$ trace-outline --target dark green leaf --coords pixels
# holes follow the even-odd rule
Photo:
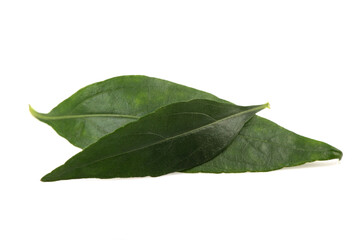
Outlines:
[[[144,76],[121,76],[90,85],[82,89],[61,103],[48,114],[40,114],[31,109],[32,114],[40,120],[50,125],[61,135],[75,145],[83,148],[96,141],[100,138],[120,127],[163,106],[180,101],[186,101],[198,98],[214,100],[220,102],[227,102],[208,93],[163,80]],[[257,116],[248,122],[240,133],[248,138],[237,138],[224,152],[211,162],[191,170],[191,172],[233,172],[256,171],[268,171],[287,166],[293,166],[317,160],[323,160],[341,158],[342,154],[339,150],[325,143],[302,137],[291,132],[263,118]],[[264,147],[268,150],[269,156],[265,158]],[[279,139],[279,132],[284,138]],[[271,140],[278,141],[271,144]],[[119,115],[127,115],[122,117]]]
[[[61,103],[47,114],[40,114],[30,107],[31,113],[38,119],[48,124],[54,128],[57,133],[65,138],[71,143],[81,148],[85,148],[107,134],[112,132],[120,127],[162,107],[172,103],[187,101],[194,99],[206,99],[226,102],[210,94],[164,80],[143,76],[121,76],[87,86],[83,88]]]
[[[176,103],[166,106],[131,123],[102,138],[73,157],[64,164],[42,178],[42,181],[52,181],[81,178],[104,178],[125,177],[158,176],[173,172],[186,170],[204,163],[212,159],[228,146],[238,135],[244,124],[259,111],[268,106],[268,104],[258,106],[244,107],[207,100],[191,100],[193,101]]]

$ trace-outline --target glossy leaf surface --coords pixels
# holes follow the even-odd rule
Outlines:
[[[75,145],[83,148],[96,141],[100,138],[120,127],[163,106],[180,101],[187,101],[198,98],[214,100],[220,102],[226,102],[211,94],[160,79],[143,76],[121,76],[87,86],[76,93],[61,103],[48,114],[40,114],[31,109],[32,114],[40,120],[50,125],[61,135]],[[250,120],[240,132],[245,138],[238,137],[223,153],[210,162],[189,171],[190,172],[234,172],[257,171],[268,171],[288,166],[293,166],[313,161],[341,158],[341,151],[325,143],[299,136],[266,119],[256,116]],[[270,156],[264,156],[265,151]]]
[[[85,148],[107,134],[112,132],[120,127],[162,107],[172,103],[187,101],[194,99],[204,99],[215,100],[225,102],[210,94],[164,80],[143,76],[125,76],[117,77],[101,82],[96,83],[83,88],[61,103],[47,114],[40,114],[30,107],[30,110],[34,117],[48,124],[54,128],[57,133],[67,139],[72,144],[81,148]]]
[[[162,108],[105,136],[73,157],[61,166],[42,178],[42,181],[52,181],[81,178],[103,178],[126,177],[157,176],[177,171],[181,171],[195,167],[212,159],[227,147],[238,135],[245,123],[259,111],[265,108],[268,104],[258,106],[244,107],[207,100],[191,100],[193,101],[175,103]]]

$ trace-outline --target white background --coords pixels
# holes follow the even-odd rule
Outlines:
[[[359,154],[359,112],[360,48],[360,1],[333,1],[306,0],[296,1],[194,1],[31,1],[0,0],[0,52],[1,110],[0,239],[68,239],[331,239],[360,239]],[[28,103],[41,112],[47,112],[83,86],[112,77],[129,74],[141,74],[169,80],[209,92],[240,105],[260,104],[270,101],[272,108],[259,114],[297,133],[326,142],[342,150],[345,154],[342,161],[335,160],[265,173],[223,174],[172,174],[156,178],[115,179],[109,180],[76,180],[47,183],[39,182],[42,176],[63,163],[79,150],[60,137],[48,126],[31,117],[28,111]]]

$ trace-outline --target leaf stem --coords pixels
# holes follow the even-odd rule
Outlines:
[[[43,114],[36,111],[29,105],[29,110],[32,115],[36,118],[44,120],[57,120],[70,119],[81,118],[100,117],[110,117],[125,118],[138,119],[141,117],[131,115],[113,114],[88,114],[74,115],[54,116],[48,116],[47,114]]]

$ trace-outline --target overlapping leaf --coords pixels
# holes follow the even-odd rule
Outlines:
[[[150,113],[161,107],[177,102],[188,101],[194,99],[205,99],[226,102],[210,94],[164,80],[143,76],[123,76],[114,78],[93,84],[81,89],[77,92],[54,108],[49,114],[41,114],[30,108],[31,113],[37,118],[53,127],[57,133],[65,138],[72,144],[81,148],[84,148],[95,142],[100,138],[124,125]]]
[[[103,137],[73,157],[63,165],[44,177],[42,181],[54,181],[67,179],[86,178],[138,177],[143,176],[158,176],[172,172],[186,170],[202,164],[214,158],[236,138],[244,124],[259,111],[268,106],[267,104],[258,106],[244,107],[207,100],[194,100],[190,101],[171,104],[160,109]]]
[[[121,76],[87,86],[76,93],[61,103],[48,114],[41,114],[31,109],[32,114],[37,118],[53,127],[59,134],[67,139],[76,146],[83,148],[95,142],[102,137],[127,124],[159,108],[175,102],[197,99],[207,99],[219,102],[227,102],[208,93],[160,79],[143,76]],[[266,119],[256,116],[247,123],[238,136],[228,148],[214,159],[186,172],[234,172],[257,171],[268,171],[289,166],[294,166],[317,160],[340,159],[342,155],[341,151],[325,143],[303,137],[285,129]]]

